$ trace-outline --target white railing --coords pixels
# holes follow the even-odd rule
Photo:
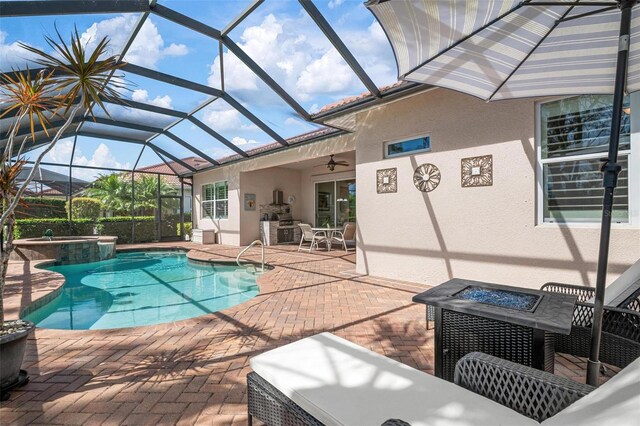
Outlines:
[[[262,241],[260,240],[255,240],[238,254],[236,258],[236,263],[240,266],[241,266],[240,261],[241,257],[244,253],[258,243],[261,247],[261,268],[260,272],[264,272],[265,270],[265,256],[264,245]]]

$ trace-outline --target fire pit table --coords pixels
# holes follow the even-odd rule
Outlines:
[[[479,351],[528,366],[553,373],[554,365],[554,333],[570,334],[574,307],[576,296],[545,292],[517,287],[460,279],[453,279],[413,297],[413,301],[434,307],[435,311],[435,376],[452,381],[456,362],[469,352]]]

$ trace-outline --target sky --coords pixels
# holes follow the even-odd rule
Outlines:
[[[345,97],[363,93],[367,90],[296,0],[266,0],[247,18],[230,32],[229,36],[238,45],[300,104],[310,113],[318,112],[322,107]],[[224,69],[224,90],[285,139],[319,128],[300,117],[233,54],[224,49],[221,56],[216,41],[151,13],[125,57],[128,62],[222,90],[220,62]],[[66,41],[75,26],[90,50],[105,36],[110,38],[110,54],[118,54],[139,18],[139,14],[108,14],[6,18],[0,18],[0,71],[24,67],[30,57],[17,43],[21,42],[47,50],[44,36],[55,36],[56,27]],[[397,81],[397,70],[390,45],[380,26],[361,0],[315,0],[314,3],[378,87]],[[194,116],[245,151],[270,142],[272,138],[219,98]],[[117,73],[129,86],[122,97],[185,112],[189,112],[208,99],[207,95],[123,72]],[[141,152],[139,145],[82,137],[78,138],[73,164],[96,167],[132,168]],[[250,4],[250,0],[157,0],[163,5],[221,30]],[[228,148],[186,120],[171,129],[173,133],[214,158],[220,158],[233,153]],[[164,128],[175,118],[107,104],[108,113],[114,118]],[[73,147],[73,137],[60,141],[44,159],[49,162],[68,163]],[[83,130],[116,132],[120,135],[146,139],[151,134],[93,123],[83,125]],[[192,154],[162,135],[153,142],[176,157],[186,157]],[[138,163],[138,168],[162,161],[147,148]],[[90,180],[100,172],[76,169],[73,176]],[[32,157],[40,151],[33,150]]]

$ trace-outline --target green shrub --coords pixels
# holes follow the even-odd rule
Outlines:
[[[97,227],[100,235],[105,235],[118,236],[118,244],[125,244],[132,243],[132,218],[128,216],[117,216],[119,217],[99,218]],[[157,234],[156,221],[154,216],[134,216],[135,236],[135,243],[157,241]]]
[[[17,219],[14,230],[14,234],[15,238],[35,238],[42,237],[46,230],[51,230],[55,236],[72,236],[93,235],[94,225],[94,221],[87,219],[81,219],[75,220],[70,224],[67,219],[54,218],[52,219]]]
[[[192,238],[192,222],[186,222],[186,220],[184,224],[185,228],[185,235],[188,235],[191,240]],[[181,225],[179,222],[177,225],[177,236],[180,236],[181,232]]]
[[[17,219],[44,218],[42,219],[63,218],[68,218],[65,208],[66,203],[65,199],[32,197],[22,197],[22,203],[17,206],[15,212]]]
[[[73,219],[91,219],[95,221],[99,218],[101,210],[102,205],[100,200],[94,198],[84,197],[72,198],[72,207],[71,207]],[[66,208],[67,214],[69,211],[69,201],[66,204]]]

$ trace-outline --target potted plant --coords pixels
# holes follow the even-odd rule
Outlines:
[[[15,209],[34,177],[44,156],[51,150],[71,125],[78,114],[87,114],[92,117],[96,105],[106,111],[102,99],[116,100],[120,98],[119,92],[127,87],[119,75],[114,79],[113,73],[123,65],[118,56],[107,56],[109,40],[105,37],[100,41],[92,52],[88,52],[76,29],[72,34],[68,45],[57,32],[57,39],[46,37],[46,42],[54,52],[50,53],[21,43],[21,47],[35,55],[34,62],[44,68],[34,74],[28,70],[0,74],[0,95],[6,107],[0,113],[0,118],[15,117],[9,129],[7,142],[1,156],[0,173],[0,357],[2,364],[0,371],[0,394],[2,398],[7,397],[7,390],[28,381],[27,373],[20,370],[25,351],[27,337],[35,326],[31,322],[19,320],[5,321],[4,294],[9,258],[14,248]],[[28,170],[21,155],[32,148],[45,146]],[[51,137],[51,121],[55,117],[62,118],[64,123]],[[42,131],[46,136],[45,140],[36,137],[36,133]],[[19,132],[24,127],[28,127],[28,132]]]

